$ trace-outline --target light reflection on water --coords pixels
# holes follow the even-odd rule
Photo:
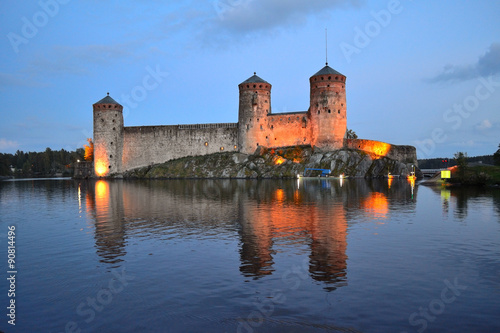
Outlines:
[[[318,331],[409,332],[421,328],[409,322],[409,316],[438,296],[444,280],[461,276],[473,292],[460,297],[460,302],[447,306],[446,312],[429,325],[429,331],[452,332],[469,327],[470,331],[500,328],[495,315],[500,310],[499,297],[500,196],[498,192],[473,189],[423,188],[407,181],[319,180],[262,181],[208,180],[136,181],[33,181],[0,183],[0,227],[16,221],[24,254],[19,259],[24,271],[24,288],[19,297],[26,319],[18,326],[28,332],[41,327],[62,332],[67,321],[75,321],[83,331],[172,331],[246,331],[250,329],[260,332]],[[96,295],[123,268],[136,278],[89,322],[75,310],[81,302]],[[483,318],[480,324],[472,317],[464,327],[455,323],[479,309]],[[262,321],[247,321],[252,312],[259,314]]]

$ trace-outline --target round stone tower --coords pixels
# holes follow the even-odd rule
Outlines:
[[[310,105],[309,114],[311,125],[311,145],[330,150],[343,148],[343,141],[346,131],[346,91],[345,87],[346,77],[342,74],[329,67],[327,62],[326,66],[319,71],[310,78]]]
[[[267,128],[266,119],[267,115],[271,112],[271,84],[260,78],[254,72],[254,75],[239,85],[239,118],[238,116],[239,126],[238,147],[240,152],[249,154],[254,152],[259,145],[264,145],[266,140],[266,132]]]
[[[93,105],[94,134],[94,171],[96,176],[101,177],[105,177],[111,174],[121,172],[122,166],[123,133],[124,129],[123,112],[123,106],[110,97],[108,92],[108,95]]]

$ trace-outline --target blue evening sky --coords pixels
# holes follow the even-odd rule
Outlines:
[[[83,146],[92,134],[92,105],[108,93],[125,107],[125,126],[237,122],[238,108],[238,84],[250,77],[254,72],[272,84],[272,109],[273,113],[307,110],[309,105],[309,77],[323,67],[325,62],[325,28],[328,28],[328,61],[330,66],[347,76],[347,125],[362,138],[417,146],[419,158],[452,156],[456,151],[465,151],[471,156],[496,152],[500,138],[500,2],[488,0],[467,1],[449,0],[432,1],[402,0],[375,1],[363,0],[220,0],[202,1],[56,0],[20,1],[1,2],[0,83],[0,152],[42,151],[46,148],[73,150]]]

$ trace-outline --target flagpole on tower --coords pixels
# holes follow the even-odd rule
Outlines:
[[[328,67],[328,41],[327,32],[327,28],[325,28],[325,37],[326,53],[326,64]]]

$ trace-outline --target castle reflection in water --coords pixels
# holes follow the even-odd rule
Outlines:
[[[403,181],[392,183],[361,180],[286,180],[280,181],[206,180],[136,181],[100,181],[80,182],[81,197],[85,199],[87,212],[94,229],[95,245],[100,261],[114,267],[119,266],[127,250],[128,239],[135,237],[155,237],[165,239],[172,237],[179,239],[197,232],[203,232],[222,237],[237,237],[239,241],[240,271],[245,277],[257,279],[273,274],[277,247],[283,251],[283,246],[293,252],[298,248],[306,249],[308,258],[308,273],[312,279],[324,283],[327,290],[333,290],[347,283],[347,239],[349,227],[355,224],[368,222],[385,223],[392,209],[397,209],[398,205],[416,205],[416,188]]]

